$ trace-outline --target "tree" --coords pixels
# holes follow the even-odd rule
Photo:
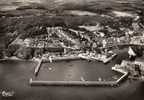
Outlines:
[[[28,47],[23,46],[25,47],[21,47],[16,51],[16,55],[18,58],[25,59],[32,59],[34,50],[32,48]]]

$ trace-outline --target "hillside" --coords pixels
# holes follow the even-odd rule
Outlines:
[[[102,0],[92,0],[83,2],[83,0],[73,1],[57,0],[53,1],[49,0],[42,0],[41,2],[25,1],[13,1],[9,2],[1,1],[0,6],[6,8],[6,9],[1,9],[0,14],[0,25],[1,31],[0,29],[1,41],[1,49],[8,49],[9,45],[18,37],[24,40],[27,38],[31,38],[35,37],[36,38],[40,37],[45,34],[51,35],[52,33],[54,31],[59,31],[58,27],[63,30],[63,34],[59,33],[64,36],[64,38],[57,36],[59,34],[55,34],[58,38],[53,37],[49,37],[51,41],[54,40],[60,43],[68,44],[72,44],[80,48],[87,47],[93,49],[93,45],[97,44],[98,48],[103,46],[102,41],[111,41],[122,38],[127,42],[128,44],[130,38],[143,35],[144,27],[143,11],[143,7],[140,7],[144,4],[136,1],[128,1],[130,0],[125,1],[121,0],[122,1],[115,1],[111,0],[107,2],[102,2]],[[47,28],[52,28],[52,32],[47,32]],[[74,41],[74,44],[69,42],[69,39],[73,39],[71,40]],[[10,6],[16,6],[11,9],[7,9]],[[112,45],[110,42],[110,45],[115,46],[115,41]],[[50,44],[54,45],[54,41]],[[46,4],[52,4],[50,6]],[[114,6],[110,6],[111,3]],[[55,8],[51,8],[52,5]],[[64,45],[67,46],[72,46],[70,45]],[[53,30],[54,27],[56,30]],[[130,37],[127,37],[128,34]]]

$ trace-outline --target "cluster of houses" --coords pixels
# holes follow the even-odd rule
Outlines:
[[[78,27],[82,29],[76,29],[61,27],[41,27],[39,28],[45,30],[45,32],[40,34],[34,35],[32,38],[31,35],[23,39],[19,37],[14,40],[8,47],[5,51],[6,56],[17,56],[24,59],[28,59],[34,57],[40,57],[44,54],[56,53],[57,54],[62,55],[67,52],[67,54],[70,54],[70,52],[75,51],[73,54],[75,53],[75,54],[80,51],[85,54],[85,53],[90,52],[87,54],[95,53],[95,55],[99,54],[104,55],[110,51],[112,51],[113,50],[108,47],[116,47],[119,45],[143,45],[143,40],[144,42],[143,36],[132,36],[128,35],[119,37],[106,37],[104,33],[98,31],[102,28],[98,25],[94,26],[88,27],[84,26],[80,26]]]

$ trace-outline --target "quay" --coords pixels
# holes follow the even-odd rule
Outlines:
[[[112,56],[107,58],[105,57],[106,58],[98,57],[91,57],[84,55],[80,55],[78,56],[82,58],[82,59],[94,61],[100,61],[104,63],[105,64],[109,62],[115,57],[116,57],[117,54],[113,54]]]
[[[52,62],[63,61],[67,61],[76,60],[80,60],[84,58],[77,56],[63,56],[61,57],[51,57],[51,59],[43,59],[43,62]]]

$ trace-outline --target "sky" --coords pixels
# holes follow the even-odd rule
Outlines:
[[[0,8],[3,9],[1,8],[6,8],[5,6],[8,4],[7,9],[13,9],[18,5],[16,5],[12,2],[21,2],[21,4],[26,5],[24,4],[34,3],[38,3],[43,5],[48,8],[58,8],[74,10],[73,9],[79,10],[94,11],[97,9],[111,9],[111,8],[127,10],[128,9],[133,10],[133,8],[143,8],[144,10],[144,1],[142,0],[0,0],[0,6],[3,6],[1,7]]]
[[[55,3],[53,2],[58,3],[68,3],[83,4],[96,3],[96,2],[99,3],[113,3],[111,2],[118,3],[133,3],[142,1],[144,0],[0,0],[1,5],[3,3],[19,2],[23,2],[26,3],[31,2],[40,3],[47,4],[52,2]]]

